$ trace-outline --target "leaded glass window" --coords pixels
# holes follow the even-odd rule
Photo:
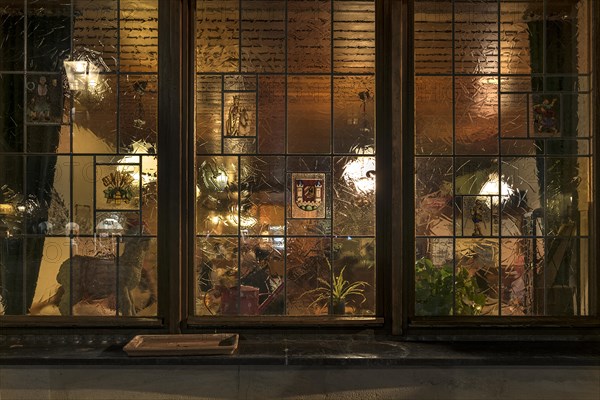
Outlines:
[[[517,1],[477,0],[432,1],[416,0],[414,13],[415,201],[415,316],[577,316],[590,314],[592,223],[592,172],[591,19],[591,0],[521,0]]]
[[[313,316],[332,314],[374,315],[375,311],[375,134],[374,107],[375,85],[375,1],[222,1],[200,0],[197,4],[196,36],[196,258],[194,270],[195,315],[280,315]]]
[[[157,316],[157,269],[156,246],[157,228],[158,0],[43,0],[5,0],[0,5],[0,308],[4,315],[87,316]]]

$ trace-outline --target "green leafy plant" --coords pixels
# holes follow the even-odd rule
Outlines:
[[[434,265],[432,261],[426,258],[421,258],[415,262],[415,313],[422,316],[461,315],[479,315],[485,303],[486,297],[480,290],[475,277],[470,275],[466,268],[457,268],[455,276],[453,272],[453,266],[447,264],[440,266]]]
[[[347,299],[352,295],[361,299],[359,305],[363,304],[366,300],[364,293],[365,288],[370,284],[364,281],[357,281],[351,282],[345,279],[343,275],[346,267],[342,268],[337,276],[334,273],[329,260],[326,260],[329,267],[331,278],[331,284],[329,281],[319,277],[318,282],[322,285],[314,289],[304,292],[300,297],[307,295],[317,295],[308,308],[316,307],[322,309],[331,304],[333,313],[344,313]]]

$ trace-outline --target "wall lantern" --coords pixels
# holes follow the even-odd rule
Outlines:
[[[376,188],[375,173],[376,166],[375,157],[369,157],[364,155],[374,154],[374,150],[372,146],[365,146],[361,147],[356,147],[352,149],[354,153],[361,155],[361,157],[352,158],[343,166],[342,177],[347,183],[352,184],[359,194],[363,195],[372,195],[375,191]]]
[[[479,195],[484,198],[478,199],[484,201],[489,208],[492,204],[497,207],[501,201],[502,207],[516,191],[504,179],[500,179],[497,173],[493,173],[489,175],[488,181],[484,184],[480,190]]]
[[[220,191],[222,191],[226,189],[228,185],[228,177],[226,172],[222,170],[221,170],[217,172],[218,173],[214,176],[214,180],[216,188]]]
[[[127,173],[131,174],[134,180],[145,186],[157,180],[158,166],[156,156],[152,156],[155,152],[154,148],[151,144],[141,140],[142,141],[137,141],[132,144],[132,150],[130,154],[125,156],[118,161],[119,165],[116,169],[123,173]],[[138,172],[135,167],[140,165],[140,158],[139,154],[145,155],[143,162],[143,170]]]
[[[99,70],[93,63],[85,61],[64,61],[64,66],[70,90],[76,91],[88,89],[94,89],[98,83]]]

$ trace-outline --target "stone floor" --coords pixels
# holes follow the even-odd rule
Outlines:
[[[600,367],[542,367],[513,366],[493,367],[474,366],[470,367],[404,367],[276,366],[207,366],[191,365],[187,366],[168,365],[156,366],[5,366],[0,369],[0,400],[133,400],[238,399],[445,399],[562,400],[597,400],[600,396]]]
[[[123,351],[124,337],[110,343],[104,336],[5,336],[0,341],[0,400],[172,400],[195,399],[429,399],[575,400],[600,399],[600,341],[558,341],[418,342],[400,341],[395,338],[368,334],[348,335],[299,335],[242,335],[236,354],[216,356],[130,357]]]

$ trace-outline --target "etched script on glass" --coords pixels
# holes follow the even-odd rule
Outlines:
[[[92,61],[101,71],[107,71],[116,70],[118,63],[118,44],[119,36],[118,23],[119,25],[117,4],[113,1],[99,0],[74,0],[74,16],[73,29],[74,59]]]
[[[218,153],[221,151],[222,123],[221,119],[222,93],[222,78],[218,76],[211,76],[199,75],[197,79],[196,110],[196,151],[203,154]]]
[[[441,2],[428,0],[416,0],[414,3],[415,12],[414,17],[414,56],[415,72],[418,74],[448,74],[452,72],[452,55],[453,51],[452,34],[452,2],[448,1]]]
[[[500,2],[500,22],[501,72],[504,74],[530,74],[532,57],[530,38],[536,35],[536,14],[531,11],[543,9],[543,0],[530,0],[526,2]],[[544,51],[541,47],[533,51]]]
[[[454,41],[455,71],[459,73],[496,73],[498,69],[499,38],[498,33],[498,2],[494,0],[472,0],[465,2],[454,2]]]
[[[318,73],[329,72],[331,68],[331,5],[329,1],[321,0],[289,0],[288,4],[287,39],[287,60],[289,72],[311,72]]]
[[[242,1],[241,40],[241,63],[242,71],[249,72],[284,72],[286,59],[285,50],[285,1]]]
[[[239,68],[239,41],[240,37],[239,16],[239,1],[235,0],[218,1],[214,0],[199,0],[197,4],[196,37],[196,72],[237,72]]]
[[[333,1],[333,63],[335,72],[350,73],[374,73],[375,67],[375,2],[367,1]]]
[[[120,66],[122,71],[137,72],[156,72],[158,68],[158,0],[145,1],[135,0],[121,0],[120,5]]]

